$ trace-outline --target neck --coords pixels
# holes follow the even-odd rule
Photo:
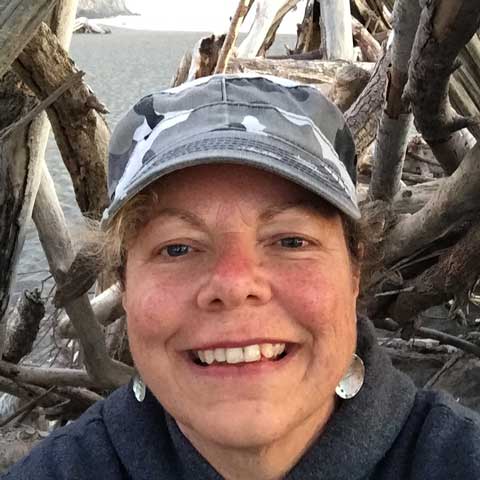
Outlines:
[[[266,445],[240,448],[219,444],[204,438],[188,426],[177,423],[179,428],[201,455],[209,462],[211,466],[227,480],[249,480],[253,478],[260,480],[278,480],[283,478],[301,458],[322,432],[335,407],[335,399],[324,409],[307,418],[300,424],[290,430],[283,436]]]

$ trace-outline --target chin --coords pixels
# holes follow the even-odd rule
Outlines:
[[[197,415],[193,418],[187,418],[182,431],[189,437],[188,432],[184,431],[185,426],[188,425],[187,430],[193,430],[196,436],[229,448],[258,448],[265,447],[275,442],[287,434],[293,427],[296,419],[293,412],[273,408],[269,406],[255,405],[239,405],[234,408],[213,408],[203,415]]]

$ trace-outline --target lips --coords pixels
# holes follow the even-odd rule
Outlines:
[[[246,363],[252,363],[262,361],[274,361],[280,357],[286,355],[286,350],[287,344],[283,343],[257,343],[248,345],[235,347],[220,347],[209,349],[193,350],[190,352],[193,359],[198,365],[208,366],[214,364],[224,364],[228,365]]]

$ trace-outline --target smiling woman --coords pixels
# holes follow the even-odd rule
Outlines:
[[[478,418],[446,396],[432,392],[417,391],[409,379],[395,369],[377,345],[370,322],[356,315],[362,249],[356,227],[360,215],[355,194],[355,148],[340,111],[315,89],[275,77],[218,74],[144,97],[125,115],[111,139],[109,165],[109,190],[111,202],[103,218],[106,259],[121,281],[131,351],[138,374],[133,381],[87,411],[77,422],[52,434],[5,478],[199,479],[265,480],[318,478],[336,480],[474,479],[480,477],[480,430]]]

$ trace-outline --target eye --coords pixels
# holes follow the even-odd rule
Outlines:
[[[190,246],[182,244],[173,244],[165,247],[160,250],[160,255],[168,257],[178,257],[183,256],[189,253],[192,249]]]
[[[301,237],[287,237],[279,240],[280,245],[283,247],[291,249],[298,249],[306,246],[310,244],[309,243],[308,241]]]

